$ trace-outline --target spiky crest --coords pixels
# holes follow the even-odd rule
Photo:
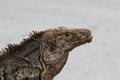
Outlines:
[[[4,58],[6,56],[10,55],[14,55],[16,51],[18,51],[24,46],[28,43],[32,41],[38,40],[36,39],[41,36],[43,36],[41,35],[45,32],[44,31],[38,32],[40,31],[32,31],[34,32],[30,33],[29,37],[25,39],[23,39],[23,41],[19,44],[8,44],[6,48],[2,49],[2,51],[0,51],[0,60]]]

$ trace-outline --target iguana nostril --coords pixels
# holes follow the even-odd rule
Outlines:
[[[86,33],[89,35],[91,35],[91,31],[90,30],[86,30]]]

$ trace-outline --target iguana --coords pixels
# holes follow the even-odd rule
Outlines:
[[[44,30],[46,31],[33,31],[33,33],[31,33],[29,38],[28,39],[24,39],[20,44],[9,44],[7,48],[3,49],[0,53],[0,80],[52,80],[62,69],[66,63],[70,51],[76,47],[77,47],[83,44],[88,43],[92,41],[92,38],[91,31],[87,29],[68,28],[63,27],[59,27],[59,28]]]

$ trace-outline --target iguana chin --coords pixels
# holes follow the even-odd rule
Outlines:
[[[0,80],[51,80],[61,71],[65,64],[68,58],[69,52],[76,47],[77,47],[83,44],[91,42],[92,38],[91,31],[87,29],[77,29],[73,28],[69,29],[64,27],[58,27],[60,28],[51,29],[39,32],[33,32],[28,39],[24,39],[20,44],[8,45],[8,48],[5,48],[2,52],[1,50],[0,63]]]

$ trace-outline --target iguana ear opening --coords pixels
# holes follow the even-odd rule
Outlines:
[[[46,32],[45,33],[45,41],[47,45],[48,46],[45,46],[49,48],[51,52],[55,50],[56,46],[56,41],[55,37],[54,32],[48,31]]]

